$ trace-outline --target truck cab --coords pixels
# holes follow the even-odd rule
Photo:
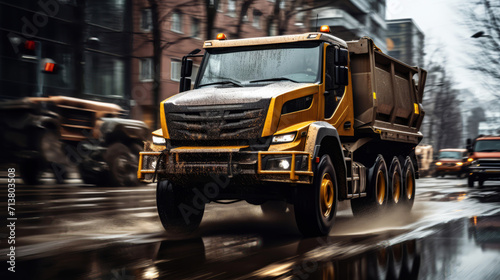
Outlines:
[[[469,153],[468,161],[470,165],[468,169],[468,186],[472,188],[474,187],[474,183],[476,180],[481,188],[486,180],[500,180],[500,136],[480,136],[473,140],[468,139],[467,146]]]

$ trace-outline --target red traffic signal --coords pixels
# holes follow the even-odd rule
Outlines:
[[[58,67],[57,63],[53,60],[49,58],[45,58],[41,60],[41,71],[45,73],[51,74],[55,74],[57,72],[58,68]]]
[[[26,40],[24,44],[24,49],[27,50],[31,51],[35,51],[36,47],[36,42],[32,40]]]
[[[36,52],[37,44],[39,44],[40,43],[32,40],[25,40],[24,43],[21,43],[20,50],[21,57],[22,59],[31,60],[35,60],[37,59]]]

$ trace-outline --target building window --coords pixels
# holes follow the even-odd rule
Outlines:
[[[236,16],[236,1],[234,0],[228,0],[228,6],[227,11],[228,15],[233,17]]]
[[[139,60],[141,61],[140,62],[139,77],[140,81],[146,82],[154,80],[153,79],[153,59],[151,58],[143,58]]]
[[[300,13],[297,13],[295,17],[295,21],[294,25],[297,26],[302,26],[300,27],[304,26],[304,24],[306,13],[304,12]]]
[[[176,59],[172,59],[171,62],[171,80],[174,81],[180,81],[181,63],[181,61]]]
[[[191,18],[191,36],[195,38],[200,38],[200,20],[196,18]]]
[[[182,14],[178,11],[174,11],[172,17],[172,23],[171,30],[175,32],[182,33]]]
[[[261,28],[261,20],[262,12],[259,12],[261,11],[255,9],[253,12],[253,17],[252,26],[254,26],[256,28]]]
[[[270,36],[277,36],[278,34],[278,27],[276,23],[272,23],[269,28],[269,32],[268,32]]]
[[[141,21],[140,23],[142,32],[143,31],[151,31],[152,29],[152,14],[151,9],[147,8],[149,9],[143,9],[141,12]]]

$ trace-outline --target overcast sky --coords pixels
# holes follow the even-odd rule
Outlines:
[[[471,1],[463,0],[387,0],[387,19],[412,18],[425,35],[426,55],[426,64],[433,53],[432,60],[441,60],[443,55],[445,55],[449,69],[453,74],[453,79],[457,84],[456,89],[467,88],[477,96],[487,99],[490,99],[483,94],[479,94],[478,85],[473,73],[467,69],[467,65],[472,63],[469,53],[464,53],[464,46],[470,46],[473,40],[482,40],[470,38],[475,31],[473,26],[466,26],[465,16],[462,10]],[[439,49],[438,53],[435,49]]]

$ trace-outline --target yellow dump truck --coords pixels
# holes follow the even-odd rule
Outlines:
[[[426,76],[425,70],[407,65],[381,52],[370,38],[346,42],[325,32],[314,32],[305,34],[230,40],[221,33],[217,40],[204,41],[205,52],[191,91],[192,57],[196,56],[197,50],[183,58],[180,93],[161,102],[161,129],[153,133],[153,142],[141,153],[138,174],[140,180],[151,181],[157,178],[157,205],[160,219],[167,232],[177,234],[191,233],[199,226],[207,202],[229,203],[242,200],[261,206],[264,213],[286,211],[287,207],[293,205],[297,225],[302,234],[308,236],[327,235],[333,225],[339,201],[350,200],[354,214],[377,213],[389,208],[393,211],[409,211],[413,205],[418,167],[414,149],[423,136],[419,131],[424,114],[421,103]]]

